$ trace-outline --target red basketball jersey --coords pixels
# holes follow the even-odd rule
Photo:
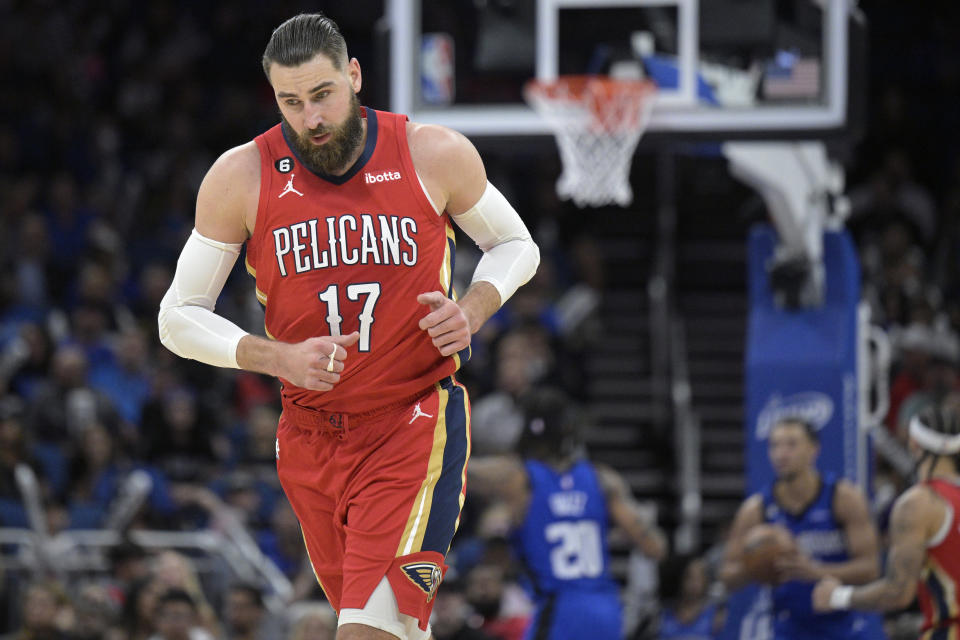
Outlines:
[[[321,393],[297,387],[284,380],[284,398],[306,407],[328,411],[359,413],[412,397],[460,368],[460,355],[443,357],[417,322],[431,310],[415,300],[420,293],[438,290],[453,298],[454,233],[447,214],[438,215],[425,194],[409,153],[405,116],[363,108],[368,137],[361,157],[344,176],[316,175],[299,162],[279,124],[255,139],[261,154],[260,197],[254,233],[247,243],[247,269],[255,277],[257,298],[266,307],[265,328],[269,338],[296,343],[311,337],[360,332],[360,342],[349,348],[340,382],[330,391]]]
[[[949,481],[934,478],[925,484],[952,506],[953,515],[944,535],[927,549],[927,556],[919,584],[918,597],[924,616],[924,631],[935,628],[951,628],[960,626],[960,529],[958,521],[960,514],[960,486]],[[923,633],[922,638],[928,637]]]

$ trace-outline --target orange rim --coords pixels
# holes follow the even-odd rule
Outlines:
[[[552,104],[560,102],[569,103],[578,103],[592,112],[591,127],[609,131],[626,131],[645,126],[645,105],[657,92],[656,84],[648,80],[624,80],[595,75],[567,75],[550,81],[530,80],[524,85],[524,92],[529,101]]]

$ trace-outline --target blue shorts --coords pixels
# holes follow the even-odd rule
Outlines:
[[[538,606],[530,625],[525,635],[525,640],[571,640],[578,639],[601,640],[621,640],[623,632],[621,604],[617,592],[598,592],[571,590],[553,594],[538,602]]]

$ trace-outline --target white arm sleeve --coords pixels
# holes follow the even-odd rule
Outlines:
[[[501,304],[505,303],[521,285],[525,284],[536,272],[540,259],[539,250],[519,215],[502,194],[488,181],[486,189],[476,204],[465,212],[451,216],[455,223],[472,238],[484,253],[473,275],[472,282],[485,281],[493,285],[499,293]]]
[[[194,228],[179,258],[173,282],[162,300],[158,320],[160,340],[164,346],[179,356],[221,367],[239,368],[236,357],[237,344],[247,332],[213,312],[216,301],[240,253],[241,244],[227,244],[204,237]]]

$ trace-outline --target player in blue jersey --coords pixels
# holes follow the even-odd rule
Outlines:
[[[472,459],[468,469],[468,491],[495,496],[506,502],[514,528],[511,540],[526,569],[537,609],[525,637],[552,640],[587,638],[591,640],[619,640],[623,635],[619,587],[611,575],[607,537],[611,524],[620,527],[640,550],[659,561],[666,554],[666,541],[661,531],[643,515],[623,478],[611,468],[592,464],[581,455],[577,434],[579,421],[562,394],[551,390],[538,390],[524,399],[524,429],[519,446],[523,458],[506,456]]]
[[[721,571],[721,578],[730,589],[736,589],[750,581],[742,562],[745,539],[751,527],[763,523],[779,524],[790,531],[795,538],[797,550],[776,562],[778,584],[772,589],[774,640],[831,640],[852,639],[875,640],[884,636],[877,617],[854,612],[814,613],[811,604],[811,594],[814,582],[829,575],[847,584],[863,584],[876,578],[879,570],[878,535],[869,514],[865,496],[854,484],[828,473],[820,473],[815,465],[820,445],[816,429],[800,419],[788,418],[780,421],[772,429],[768,441],[770,461],[777,477],[773,483],[749,498],[742,504],[733,523]]]

